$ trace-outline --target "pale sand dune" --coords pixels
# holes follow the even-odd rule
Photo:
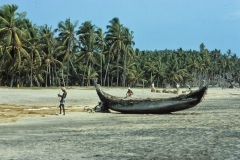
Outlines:
[[[1,95],[0,100],[0,159],[94,159],[98,160],[115,159],[240,159],[240,128],[239,124],[240,120],[240,90],[234,89],[209,88],[208,92],[203,101],[197,106],[191,109],[171,114],[158,115],[146,114],[141,115],[133,114],[103,113],[87,113],[82,111],[85,106],[93,107],[97,104],[99,99],[93,87],[85,88],[80,88],[76,87],[67,89],[68,94],[66,105],[67,107],[66,116],[54,114],[58,112],[58,89],[18,89],[0,88]],[[151,93],[149,89],[132,88],[134,93],[132,98],[155,97],[163,97],[176,96],[176,94],[158,93]],[[117,96],[124,97],[128,88],[108,88],[104,87],[103,90],[113,95]],[[180,92],[185,89],[180,89]]]

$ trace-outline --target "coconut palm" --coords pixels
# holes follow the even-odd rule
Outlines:
[[[86,78],[87,82],[87,86],[91,85],[90,84],[90,80],[92,80],[96,79],[98,75],[96,71],[90,71],[93,69],[89,66],[88,65],[88,70]]]
[[[62,73],[63,74],[61,71],[63,70],[63,64],[59,59],[58,61],[58,56],[60,56],[59,52],[57,52],[57,42],[55,38],[54,37],[54,33],[51,28],[46,25],[39,27],[40,43],[41,48],[42,52],[42,58],[43,64],[42,62],[42,67],[46,68],[45,75],[45,87],[47,87],[48,81],[48,76],[49,78],[49,82],[51,87],[52,85],[52,81],[55,85],[55,75],[57,79],[56,79],[58,84],[60,85],[60,77],[64,76],[62,75],[58,75]],[[62,70],[58,72],[57,70],[57,66],[61,67],[62,69]],[[65,81],[63,80],[62,80],[63,82]]]
[[[133,63],[127,68],[130,68],[130,71],[128,73],[128,78],[127,83],[128,81],[129,86],[132,85],[136,86],[138,84],[141,82],[144,82],[142,83],[146,82],[145,75],[145,70],[142,69],[144,68],[142,68],[140,63]]]
[[[30,67],[30,87],[34,86],[33,85],[33,69],[34,65],[41,66],[41,60],[40,53],[39,51],[41,50],[40,45],[40,38],[38,32],[38,27],[37,29],[36,25],[32,25],[32,23],[27,19],[24,20],[24,21],[27,28],[28,35],[26,41],[25,39],[25,43],[26,45],[24,46],[30,55],[30,59],[29,63]]]
[[[24,26],[23,20],[25,17],[26,13],[17,13],[18,6],[16,5],[3,5],[0,9],[0,37],[3,37],[4,41],[5,44],[8,49],[8,51],[10,54],[11,66],[9,69],[11,76],[10,86],[12,87],[15,74],[16,71],[19,70],[20,65],[23,57],[29,59],[29,55],[28,54],[22,46],[22,41],[25,37],[26,35],[22,29]]]
[[[0,55],[1,59],[0,68],[0,73],[2,71],[2,67],[6,66],[5,65],[4,66],[6,53],[8,51],[7,48],[6,43],[5,45],[2,39],[0,42],[1,43],[0,46]]]
[[[186,69],[177,68],[176,66],[169,66],[167,70],[167,74],[165,74],[164,81],[162,81],[166,84],[172,84],[176,85],[175,84],[183,81],[184,79],[184,77],[189,77],[189,76]]]
[[[200,46],[200,52],[201,52],[205,50],[205,46],[204,43],[201,43]]]
[[[93,70],[89,70],[89,65],[91,69],[93,64],[94,63],[92,63],[95,57],[95,54],[97,50],[96,39],[97,41],[97,36],[95,32],[96,32],[96,26],[91,23],[90,21],[86,21],[78,29],[76,34],[79,35],[79,40],[81,43],[81,52],[80,56],[78,60],[80,60],[84,58],[86,59],[86,63],[84,72],[83,76],[82,85],[84,84],[85,74],[88,69],[88,72]]]
[[[150,62],[146,62],[144,68],[145,70],[146,68],[145,72],[146,70],[149,74],[150,72],[150,83],[151,85],[156,75],[153,75],[153,74],[156,70],[156,63],[153,61],[148,61]]]
[[[163,78],[165,74],[166,67],[164,63],[162,61],[160,56],[159,56],[156,62],[155,74],[157,78],[157,86],[158,88],[160,78]]]
[[[134,49],[133,51],[132,45],[136,44],[135,43],[133,40],[133,34],[132,30],[131,33],[128,28],[125,28],[123,32],[124,36],[124,40],[125,48],[123,52],[124,52],[124,60],[123,75],[123,86],[125,86],[126,76],[126,68],[127,58],[128,54],[130,57],[132,53],[133,55]]]
[[[68,86],[69,82],[69,68],[71,53],[75,45],[79,43],[80,42],[76,39],[75,34],[76,31],[74,29],[77,27],[78,21],[77,21],[73,23],[71,22],[70,18],[69,18],[64,21],[66,22],[60,21],[58,24],[58,28],[54,30],[56,31],[54,32],[59,32],[58,38],[57,39],[63,44],[60,46],[64,46],[65,55],[64,60],[67,59],[67,71],[66,86]]]
[[[105,40],[103,32],[101,28],[97,28],[96,33],[95,31],[96,35],[96,40],[97,52],[100,56],[100,83],[102,86],[103,74],[103,60],[105,60],[104,52],[105,46]]]
[[[193,83],[192,85],[196,83],[197,79],[197,75],[199,66],[199,58],[200,58],[198,53],[197,52],[193,52],[190,54],[190,58],[188,62],[187,63],[187,67],[192,75],[193,79]]]
[[[106,33],[106,37],[105,38],[107,43],[109,47],[108,50],[110,55],[111,53],[115,55],[116,55],[117,62],[117,66],[118,66],[119,61],[120,57],[120,54],[123,54],[125,49],[124,39],[125,41],[124,29],[125,29],[121,23],[120,25],[120,21],[119,19],[115,17],[110,21],[110,25],[107,25],[107,29],[108,29]],[[119,67],[117,67],[117,81],[117,85],[118,87],[119,77]],[[107,74],[107,69],[105,74]],[[109,58],[111,57],[113,56],[109,56]],[[108,70],[108,67],[107,68]],[[106,78],[106,75],[105,76]]]

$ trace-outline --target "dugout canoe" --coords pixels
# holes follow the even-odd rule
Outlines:
[[[96,91],[101,101],[101,107],[105,109],[106,110],[110,109],[119,112],[123,113],[136,114],[161,114],[174,112],[188,109],[193,107],[199,104],[202,100],[207,91],[208,87],[207,85],[191,93],[184,95],[180,95],[175,97],[167,98],[157,98],[135,99],[126,99],[121,97],[117,97],[109,94],[103,91],[102,92],[101,85],[97,84],[95,85]]]

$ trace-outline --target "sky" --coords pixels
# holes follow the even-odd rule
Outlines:
[[[204,43],[206,49],[211,51],[215,49],[221,50],[222,55],[230,49],[232,53],[240,57],[240,0],[0,0],[0,6],[7,4],[15,4],[19,7],[17,12],[25,12],[27,13],[26,17],[34,24],[40,26],[46,24],[54,29],[55,29],[60,21],[64,21],[69,18],[73,22],[78,21],[78,27],[86,21],[91,21],[92,24],[100,28],[105,32],[107,30],[106,26],[110,24],[109,21],[115,17],[119,18],[121,24],[125,27],[134,32],[134,48],[137,48],[141,50],[163,50],[167,49],[176,50],[181,47],[184,50],[200,50],[200,44]]]

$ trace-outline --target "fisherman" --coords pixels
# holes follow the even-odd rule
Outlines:
[[[188,89],[188,91],[191,91],[191,89],[190,85],[187,85]]]
[[[154,86],[154,83],[152,83],[151,88],[151,92],[156,92],[156,90]]]
[[[130,96],[133,95],[133,92],[130,88],[129,86],[127,93],[126,94],[126,98],[128,97],[132,97]]]
[[[176,83],[176,87],[177,91],[179,91],[179,87],[180,87],[179,83]]]
[[[60,108],[60,115],[62,113],[61,110],[63,110],[63,115],[65,115],[65,109],[64,105],[66,100],[65,101],[67,94],[65,87],[61,87],[61,89],[63,93],[62,95],[58,94],[58,97],[61,97],[59,108]]]

